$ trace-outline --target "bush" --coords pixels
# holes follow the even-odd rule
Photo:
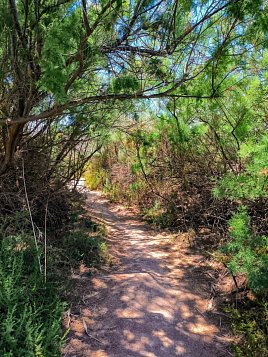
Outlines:
[[[90,235],[86,232],[80,231],[70,232],[68,236],[64,239],[63,244],[63,248],[68,256],[69,260],[75,265],[78,263],[83,263],[89,267],[94,266],[98,266],[105,258],[107,254],[107,247],[105,242],[102,238],[100,234]]]
[[[243,357],[268,356],[268,345],[267,341],[268,329],[267,323],[268,317],[268,304],[262,300],[257,301],[259,302],[248,302],[242,307],[238,311],[238,309],[229,308],[228,311],[232,318],[232,322],[233,332],[238,335],[243,336],[240,344],[234,346],[234,350],[237,357]]]
[[[29,230],[26,213],[17,213],[4,218],[0,224],[0,353],[0,357],[55,357],[61,355],[60,349],[64,340],[61,329],[61,323],[63,312],[66,307],[63,301],[68,289],[70,273],[70,267],[74,267],[82,262],[89,267],[96,266],[103,262],[108,260],[107,248],[103,237],[105,233],[104,228],[86,217],[82,217],[75,211],[70,217],[69,224],[65,228],[65,233],[57,239],[48,237],[47,255],[47,266],[46,279],[44,279],[44,271],[40,272],[39,257],[41,262],[41,269],[44,259],[40,242],[38,242],[40,251],[37,252],[35,243]]]
[[[60,324],[64,306],[60,299],[56,288],[48,275],[46,285],[39,270],[36,251],[33,243],[30,237],[22,234],[14,236],[2,236],[0,244],[0,333],[1,337],[0,342],[0,355],[4,357],[35,357],[60,356],[60,348],[62,341]]]
[[[108,182],[109,180],[109,175],[107,169],[106,171],[107,165],[107,158],[105,153],[103,154],[98,156],[87,165],[84,171],[83,175],[86,184],[89,189],[94,190],[103,188]]]
[[[267,253],[268,237],[264,236],[255,236],[250,229],[250,220],[245,206],[241,206],[238,211],[234,214],[229,223],[231,240],[221,249],[225,253],[230,254],[230,260],[227,267],[234,273],[244,273],[248,278],[250,288],[256,292],[264,292],[268,290],[268,257]]]

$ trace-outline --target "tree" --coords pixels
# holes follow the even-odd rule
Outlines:
[[[1,21],[0,74],[0,87],[1,137],[0,141],[1,157],[0,175],[4,173],[13,165],[16,151],[21,150],[27,137],[44,135],[53,122],[68,117],[71,113],[75,118],[78,114],[94,110],[98,105],[102,108],[123,100],[138,99],[196,97],[212,98],[219,95],[220,85],[215,84],[218,62],[232,47],[232,56],[236,55],[234,45],[244,34],[243,26],[248,22],[253,23],[258,11],[263,10],[262,2],[236,0],[230,1],[212,0],[208,1],[174,0],[137,0],[133,1],[121,0],[74,1],[66,0],[2,0],[0,6]],[[202,76],[211,83],[207,92],[194,90],[190,93],[187,89],[188,84]],[[250,8],[253,16],[247,16]]]

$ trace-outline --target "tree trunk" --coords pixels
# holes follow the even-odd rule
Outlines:
[[[1,163],[0,171],[0,175],[4,174],[11,165],[12,165],[14,157],[15,151],[16,153],[17,146],[23,130],[24,124],[12,124],[8,126],[7,135],[5,139],[4,147],[5,151],[4,156]]]

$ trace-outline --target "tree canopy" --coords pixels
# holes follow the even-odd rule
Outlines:
[[[215,98],[227,89],[225,83],[231,73],[237,72],[237,78],[242,75],[238,73],[243,65],[243,52],[267,40],[262,31],[265,26],[264,15],[265,6],[262,1],[240,0],[225,1],[219,0],[198,1],[186,0],[151,1],[145,0],[76,1],[62,0],[53,1],[29,0],[2,0],[0,6],[1,25],[0,70],[0,85],[1,89],[0,108],[0,123],[2,127],[1,148],[1,165],[0,172],[4,173],[12,163],[16,150],[21,144],[25,131],[32,131],[35,125],[39,125],[37,131],[42,133],[44,121],[52,121],[58,118],[95,108],[99,105],[106,106],[119,100],[162,98]],[[203,87],[194,85],[198,79],[204,83]]]

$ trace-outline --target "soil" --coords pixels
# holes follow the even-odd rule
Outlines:
[[[157,231],[143,221],[132,211],[118,204],[112,204],[99,193],[91,190],[87,195],[87,205],[89,214],[105,223],[108,233],[109,252],[114,263],[113,267],[105,266],[99,271],[91,275],[91,271],[81,266],[80,272],[74,275],[76,282],[76,290],[72,298],[71,308],[66,314],[64,321],[65,328],[70,328],[67,342],[63,350],[63,356],[74,357],[126,357],[130,356],[163,357],[181,356],[202,357],[216,357],[232,356],[229,347],[228,329],[224,323],[224,314],[215,310],[210,281],[206,272],[209,268],[203,255],[192,247],[192,232],[173,235],[166,231]]]

